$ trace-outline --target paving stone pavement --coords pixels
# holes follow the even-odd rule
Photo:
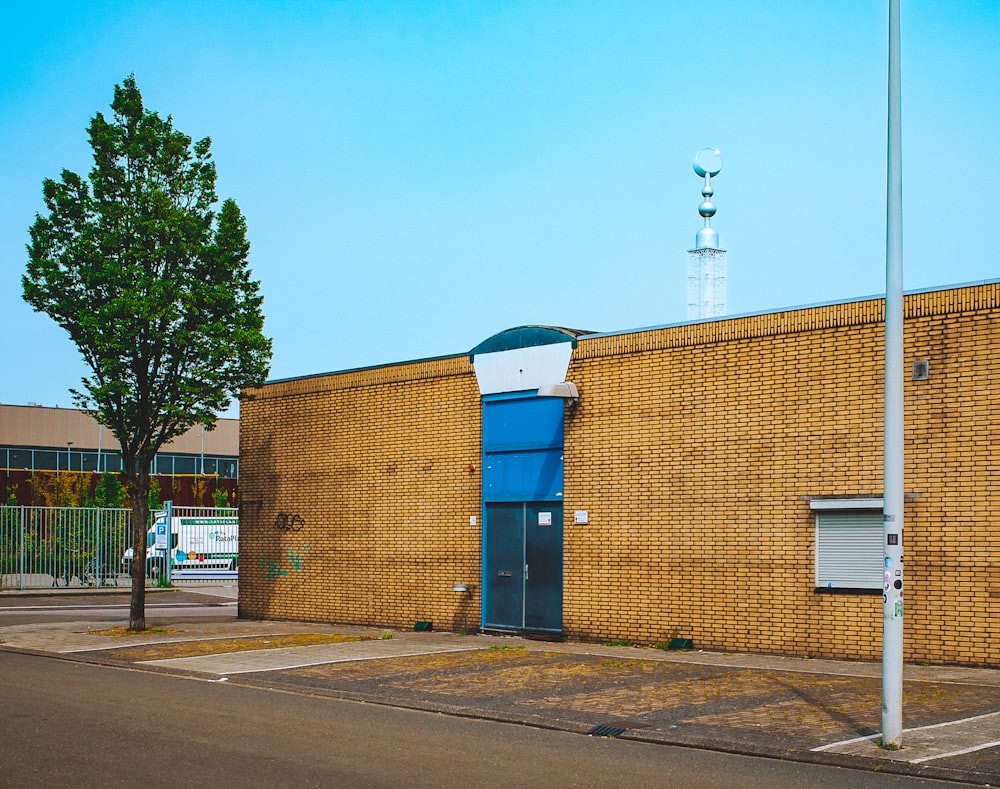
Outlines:
[[[23,650],[191,676],[561,729],[570,731],[842,765],[1000,786],[1000,670],[906,665],[904,672],[904,748],[893,753],[877,747],[881,715],[881,664],[697,651],[671,652],[650,648],[543,642],[514,637],[386,630],[366,627],[235,619],[168,622],[145,634],[122,636],[88,621],[0,626],[0,649]],[[263,639],[295,634],[336,634],[361,640],[178,657],[187,644],[237,638]],[[128,654],[139,645],[147,647],[141,660]]]

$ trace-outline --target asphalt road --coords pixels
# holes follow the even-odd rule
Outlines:
[[[960,786],[927,780],[596,737],[313,696],[176,675],[84,663],[34,655],[0,652],[0,719],[3,723],[1,787],[73,786],[77,789],[96,787],[217,787],[237,783],[244,787],[520,787],[748,787],[851,787],[933,787]]]

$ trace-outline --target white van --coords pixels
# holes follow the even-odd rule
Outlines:
[[[169,551],[171,575],[176,574],[180,577],[202,577],[209,574],[215,577],[235,577],[238,567],[238,516],[175,516],[170,519]],[[156,536],[158,529],[163,535],[167,518],[165,510],[155,513],[154,522],[147,534],[146,576],[155,579],[165,572],[168,550],[156,547]],[[122,556],[122,568],[128,572],[134,551],[129,547]]]

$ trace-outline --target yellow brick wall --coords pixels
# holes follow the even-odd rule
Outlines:
[[[432,621],[435,627],[458,630],[478,625],[478,588],[474,598],[451,591],[455,583],[478,583],[480,571],[479,478],[480,413],[478,392],[467,356],[273,384],[258,390],[256,399],[241,406],[241,507],[240,614],[249,617],[344,622],[410,628],[417,621]],[[279,514],[299,516],[294,529],[280,530]]]
[[[876,659],[881,649],[882,596],[817,593],[814,589],[815,523],[810,496],[882,495],[883,355],[882,301],[872,300],[578,340],[568,376],[580,389],[580,406],[567,408],[565,450],[564,629],[569,638],[657,641],[689,636],[701,648]],[[420,619],[451,630],[479,625],[480,546],[480,397],[466,356],[269,384],[241,408],[241,615],[408,627]],[[906,491],[904,549],[906,582],[905,656],[909,660],[1000,665],[1000,532],[997,528],[1000,401],[1000,285],[988,284],[905,297]],[[298,532],[275,528],[278,513],[298,514],[305,524]],[[930,380],[910,381],[910,363],[919,358],[930,362]],[[470,599],[451,591],[452,584],[472,582],[477,589]],[[573,525],[573,510],[588,510],[589,524]]]
[[[882,495],[884,335],[880,300],[579,341],[568,377],[578,385],[581,403],[567,422],[564,628],[569,636],[654,642],[686,636],[703,648],[862,658],[881,656],[882,596],[814,592],[815,522],[808,496]],[[904,553],[906,584],[905,656],[909,660],[1000,663],[1000,532],[996,527],[1000,493],[998,417],[1000,413],[1000,335],[997,285],[907,296],[905,334],[906,486]],[[910,363],[919,358],[930,362],[930,379],[911,382]],[[588,525],[572,525],[573,510],[588,510]]]

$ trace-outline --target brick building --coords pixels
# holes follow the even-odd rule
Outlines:
[[[270,383],[241,407],[241,615],[410,627],[422,620],[442,629],[488,629],[653,643],[681,637],[710,649],[869,659],[881,655],[882,603],[883,300],[871,299],[629,332],[599,334],[525,326],[489,338],[471,353]],[[906,530],[906,660],[1000,665],[1000,449],[1000,281],[910,294],[905,297]]]

